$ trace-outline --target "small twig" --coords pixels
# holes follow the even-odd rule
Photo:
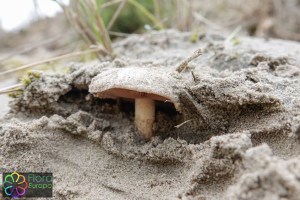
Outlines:
[[[54,36],[54,37],[43,41],[39,43],[32,46],[26,47],[27,46],[23,47],[25,46],[19,48],[15,50],[16,51],[4,57],[0,58],[0,63],[1,63],[13,57],[13,56],[29,52],[39,47],[52,43],[56,41],[62,37],[66,35],[67,34],[62,34],[60,35]]]
[[[225,39],[224,44],[224,45],[228,44],[235,36],[236,38],[236,35],[240,32],[241,28],[241,26],[239,26]]]
[[[20,90],[20,87],[23,85],[21,84],[16,84],[11,86],[5,87],[0,89],[0,95],[3,94],[5,94],[13,92]]]
[[[111,1],[104,3],[101,5],[101,9],[103,9],[107,7],[111,6],[118,3],[122,2],[124,0],[113,0],[115,1],[112,0]]]
[[[198,81],[197,80],[196,75],[195,77],[194,71],[191,71],[191,72],[194,82]]]
[[[199,13],[194,12],[193,15],[195,19],[200,21],[207,25],[208,26],[209,26],[215,29],[221,29],[223,28],[218,25],[212,22],[203,16]]]
[[[203,50],[201,48],[199,49],[194,52],[192,52],[194,53],[179,64],[179,65],[176,69],[176,71],[180,73],[185,70],[188,66],[188,65],[190,62],[198,57],[203,54]]]
[[[128,4],[129,3],[135,7],[141,12],[142,12],[145,17],[146,17],[155,24],[158,28],[159,29],[164,29],[164,25],[150,12],[138,1],[136,0],[128,0]]]
[[[111,35],[119,37],[128,37],[133,34],[118,32],[112,31],[108,31],[109,35]]]
[[[102,186],[108,189],[118,193],[127,193],[122,189],[118,188],[114,186],[110,186],[112,185],[102,183]]]
[[[91,53],[100,51],[104,54],[109,54],[105,49],[101,48],[96,48],[98,49],[93,49],[89,50],[76,52],[59,56],[43,60],[21,66],[13,69],[2,72],[0,72],[0,76],[3,75],[4,75],[17,71],[32,67],[40,65],[46,63],[60,60],[68,58],[77,56]]]
[[[10,94],[11,93],[16,92],[21,90],[21,88],[17,88],[15,89],[4,91],[0,91],[0,95]]]
[[[188,120],[187,120],[182,123],[173,127],[178,128],[179,128],[185,124],[195,119],[190,119]]]
[[[17,84],[10,86],[5,87],[1,89],[0,88],[0,92],[8,90],[17,88],[18,87],[22,86],[22,84],[18,83],[20,84]]]

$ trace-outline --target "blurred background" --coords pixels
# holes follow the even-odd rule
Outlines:
[[[191,42],[197,42],[199,35],[204,35],[208,32],[215,32],[227,36],[234,32],[238,35],[243,35],[267,38],[277,38],[287,40],[300,41],[300,0],[213,0],[90,0],[0,0],[0,94],[9,94],[19,89],[22,84],[18,81],[33,67],[38,70],[49,70],[56,71],[65,70],[62,66],[71,61],[78,61],[87,62],[104,55],[97,52],[84,52],[92,46],[101,46],[109,56],[114,53],[110,42],[127,37],[131,34],[139,34],[154,30],[159,30],[172,28],[182,31],[190,31],[195,37],[191,38]],[[3,102],[7,102],[8,96],[0,95],[0,106],[5,107]],[[61,55],[64,59],[59,58]]]
[[[100,38],[87,42],[78,29],[86,30],[91,26],[97,26],[97,22],[88,19],[80,19],[84,22],[77,23],[77,19],[83,18],[92,13],[89,9],[97,6],[98,12],[112,40],[124,37],[131,33],[142,33],[151,30],[174,28],[183,31],[188,31],[202,33],[214,31],[225,35],[240,27],[239,35],[246,35],[269,38],[276,38],[300,41],[300,0],[231,0],[217,0],[213,1],[207,0],[20,0],[0,0],[0,66],[8,68],[41,59],[77,50],[81,50],[90,45],[101,43]],[[88,25],[84,24],[86,20],[90,20]],[[93,33],[97,38],[97,32]],[[83,4],[87,6],[79,7]],[[91,27],[92,32],[95,27]]]

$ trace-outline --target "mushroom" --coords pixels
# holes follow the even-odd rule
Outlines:
[[[166,70],[162,70],[157,68],[129,67],[124,68],[110,68],[93,78],[89,87],[89,92],[99,98],[127,98],[135,100],[135,124],[138,130],[144,138],[149,139],[152,137],[153,131],[153,124],[155,120],[155,101],[169,101],[174,103],[178,101],[173,88],[177,81],[171,74],[166,73]]]

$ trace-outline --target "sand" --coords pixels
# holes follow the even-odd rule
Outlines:
[[[181,33],[170,30],[141,35],[133,35],[121,41],[115,42],[114,47],[117,57],[113,61],[107,58],[87,64],[73,63],[68,74],[51,74],[41,73],[37,76],[30,75],[30,84],[10,102],[10,112],[0,120],[0,148],[1,172],[15,170],[25,172],[54,172],[54,199],[208,199],[300,199],[300,162],[299,158],[300,116],[300,44],[288,41],[242,37],[238,44],[215,34],[208,34],[196,43],[190,43],[191,33]],[[134,100],[120,99],[98,99],[89,92],[89,86],[97,75],[108,71],[128,67],[133,68],[137,67],[159,70],[176,81],[171,81],[169,89],[178,97],[178,104],[160,102],[156,103],[156,120],[154,126],[154,137],[149,141],[145,141],[136,130],[134,123]],[[203,55],[189,63],[187,69],[180,73],[176,72],[177,65],[200,47],[204,50]],[[152,84],[158,88],[160,84]]]

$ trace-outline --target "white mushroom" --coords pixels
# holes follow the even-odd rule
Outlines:
[[[153,132],[153,124],[155,120],[155,100],[160,101],[169,101],[174,103],[177,102],[177,97],[172,86],[176,84],[176,81],[173,76],[159,69],[136,67],[129,67],[125,68],[117,68],[109,69],[101,73],[93,79],[89,87],[89,91],[96,96],[100,98],[127,98],[135,100],[135,123],[138,130],[146,139],[151,139]]]

